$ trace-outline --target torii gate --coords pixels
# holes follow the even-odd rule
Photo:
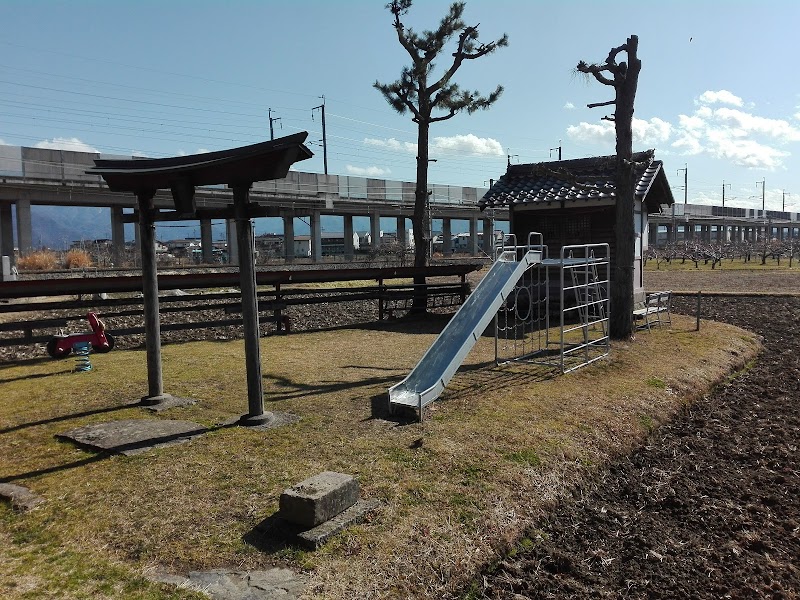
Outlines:
[[[155,222],[160,220],[235,219],[238,244],[248,392],[248,412],[238,421],[245,425],[260,425],[268,422],[274,415],[264,411],[259,337],[259,322],[251,219],[268,215],[268,209],[249,203],[249,190],[254,182],[284,178],[293,163],[310,158],[313,154],[303,143],[309,133],[302,132],[270,141],[212,153],[157,159],[95,159],[95,166],[86,173],[102,175],[111,190],[133,192],[138,199],[148,377],[148,395],[142,398],[142,404],[151,406],[170,403],[173,399],[163,388],[155,229]],[[195,207],[194,195],[196,186],[227,184],[233,191],[233,205],[217,209],[199,209]],[[171,189],[175,211],[154,209],[153,198],[159,189]]]

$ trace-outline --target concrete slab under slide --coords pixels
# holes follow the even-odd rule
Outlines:
[[[101,423],[80,427],[55,435],[58,439],[70,441],[82,447],[97,451],[102,451],[125,455],[133,455],[153,449],[187,442],[207,432],[208,428],[194,422],[177,420],[131,419]]]

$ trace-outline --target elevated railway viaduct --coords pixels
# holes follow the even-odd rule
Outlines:
[[[106,207],[110,209],[112,250],[115,262],[120,262],[125,243],[124,222],[138,223],[136,198],[131,194],[110,191],[100,176],[85,173],[94,165],[94,158],[121,158],[91,153],[0,145],[0,254],[13,257],[15,245],[22,256],[33,248],[32,205]],[[415,183],[292,171],[283,179],[256,183],[250,193],[250,201],[263,209],[261,215],[283,219],[285,260],[290,263],[294,257],[294,218],[302,217],[310,224],[313,262],[321,260],[322,215],[334,215],[343,217],[345,259],[353,257],[353,216],[369,217],[372,245],[380,244],[380,218],[396,218],[398,243],[408,245],[406,221],[413,213]],[[479,188],[431,184],[429,213],[442,221],[444,252],[450,252],[452,220],[465,220],[469,222],[470,242],[469,252],[474,256],[491,251],[491,235],[483,235],[494,230],[493,220],[504,221],[509,218],[506,210],[498,210],[491,214],[480,213],[477,202],[487,190]],[[199,187],[194,195],[198,212],[204,262],[212,262],[211,220],[222,218],[226,221],[229,260],[236,265],[238,258],[234,221],[223,209],[232,204],[232,190],[222,186]],[[162,190],[154,198],[155,208],[165,210],[173,206],[170,190]],[[13,224],[12,215],[16,215],[16,233]]]

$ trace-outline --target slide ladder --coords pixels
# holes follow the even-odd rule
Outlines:
[[[411,373],[402,381],[389,389],[389,407],[391,411],[401,406],[415,408],[421,410],[437,398],[451,379],[475,343],[485,330],[527,269],[541,261],[543,252],[522,247],[522,258],[518,259],[518,248],[504,249],[485,276],[445,327]]]

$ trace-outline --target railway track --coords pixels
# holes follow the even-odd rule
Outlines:
[[[6,362],[45,356],[44,346],[56,332],[74,333],[86,330],[85,318],[88,311],[100,313],[119,348],[139,347],[145,342],[140,277],[113,276],[9,282],[0,287],[0,322],[0,360]],[[260,325],[262,335],[284,332],[287,326],[296,331],[372,322],[400,314],[409,307],[415,287],[405,281],[418,273],[413,267],[374,269],[338,269],[258,272]],[[233,339],[243,335],[239,291],[233,288],[238,282],[238,274],[227,272],[159,276],[161,329],[163,343],[208,339]],[[480,268],[480,263],[427,267],[424,274],[434,280],[425,287],[430,309],[459,305],[470,291],[465,275]]]

